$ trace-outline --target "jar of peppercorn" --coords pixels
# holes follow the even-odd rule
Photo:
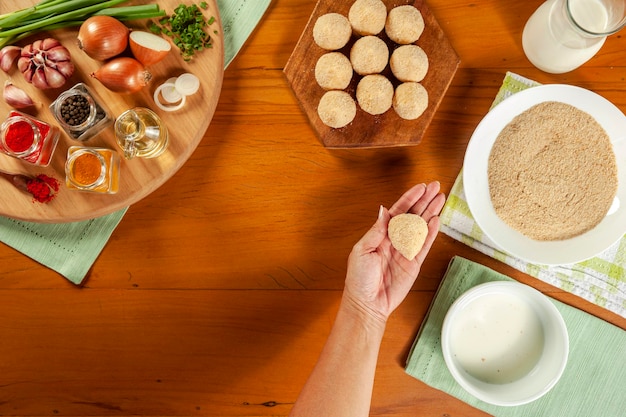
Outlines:
[[[113,122],[109,115],[86,85],[82,83],[78,83],[73,87],[59,95],[57,99],[49,106],[56,120],[68,135],[73,139],[81,141],[85,141],[96,135],[108,125]]]
[[[68,149],[67,159],[65,164],[66,180],[67,189],[112,194],[117,192],[119,187],[119,176],[120,160],[118,154],[109,149],[73,146]]]
[[[45,166],[49,165],[53,153],[56,147],[59,137],[59,133],[58,129],[42,121],[20,112],[14,110],[9,112],[7,119],[0,125],[0,150],[6,154],[35,165]]]

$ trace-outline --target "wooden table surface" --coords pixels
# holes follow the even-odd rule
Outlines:
[[[491,105],[507,69],[543,83],[566,83],[592,89],[626,111],[626,42],[619,33],[609,38],[601,52],[583,67],[565,75],[549,75],[532,67],[523,54],[520,38],[525,21],[542,1],[492,1],[431,0],[427,2],[461,58],[461,65],[422,143],[412,148],[333,150],[322,147],[290,90],[282,71],[316,3],[311,0],[275,0],[244,48],[225,73],[224,84],[214,119],[196,151],[178,173],[152,194],[130,208],[80,288],[6,245],[0,246],[0,415],[93,416],[149,415],[154,416],[287,416],[328,334],[341,295],[347,256],[352,246],[375,220],[379,204],[389,205],[413,183],[437,180],[449,191],[459,171],[470,134]],[[485,414],[404,374],[403,365],[414,337],[450,259],[456,254],[480,262],[625,329],[625,319],[534,279],[440,234],[410,295],[390,319],[381,350],[371,415],[400,416],[481,416]]]

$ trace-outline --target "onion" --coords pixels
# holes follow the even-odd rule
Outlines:
[[[101,82],[105,87],[114,92],[126,94],[137,92],[147,85],[152,77],[151,73],[136,59],[128,57],[118,57],[106,63],[90,76]]]
[[[66,80],[71,77],[74,72],[74,68],[69,51],[57,40],[53,38],[47,38],[42,40],[38,40],[22,48],[20,57],[18,60],[18,68],[24,76],[27,82],[31,83],[36,87],[40,89],[57,88],[65,84]]]
[[[77,38],[79,48],[83,50],[87,55],[94,59],[103,61],[107,59],[111,58],[124,52],[128,44],[128,36],[130,29],[118,20],[110,16],[91,16],[83,22],[80,27]]]
[[[132,31],[129,36],[129,45],[134,57],[145,66],[149,66],[161,61],[165,58],[171,49],[171,45],[168,41],[157,35],[146,31]]]

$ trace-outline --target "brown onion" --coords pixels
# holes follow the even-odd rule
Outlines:
[[[53,38],[47,38],[42,40],[38,40],[22,48],[21,55],[18,61],[18,69],[22,72],[27,82],[31,83],[36,87],[40,89],[57,88],[63,86],[68,78],[70,78],[74,72],[74,68],[69,51],[57,40]]]
[[[134,57],[146,67],[157,63],[164,59],[167,56],[171,49],[171,44],[165,39],[155,34],[148,32],[135,30],[130,33],[129,38],[129,43],[131,51]]]
[[[111,58],[124,52],[128,44],[128,36],[130,29],[118,20],[110,16],[101,15],[103,16],[93,16],[87,19],[81,24],[77,38],[79,48],[83,50],[87,55],[94,59],[103,61],[107,59]]]
[[[114,92],[121,93],[133,93],[139,91],[148,84],[152,77],[151,73],[136,59],[128,57],[120,57],[107,62],[90,76],[95,78],[102,83],[105,87]]]

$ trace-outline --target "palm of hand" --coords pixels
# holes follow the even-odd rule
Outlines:
[[[414,283],[425,257],[435,238],[439,228],[438,215],[445,202],[445,197],[439,193],[439,183],[432,183],[427,186],[419,185],[406,192],[392,207],[389,211],[382,209],[378,220],[374,225],[354,247],[349,257],[345,293],[346,297],[359,308],[379,319],[385,321],[406,296]],[[424,246],[414,260],[408,260],[393,248],[387,234],[387,226],[391,216],[410,211],[420,215],[428,222],[429,232]]]

